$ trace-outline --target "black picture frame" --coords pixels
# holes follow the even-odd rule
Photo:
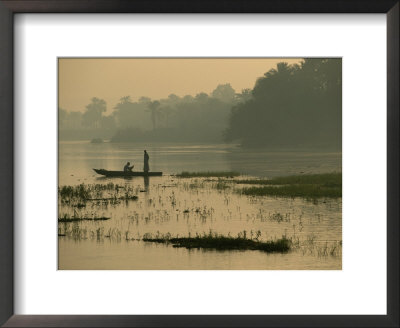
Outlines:
[[[0,207],[1,211],[0,228],[0,323],[6,327],[158,327],[166,326],[181,327],[220,327],[224,326],[239,327],[391,327],[399,327],[399,158],[399,0],[199,0],[93,0],[89,1],[77,0],[40,0],[36,1],[0,0],[0,108],[1,112],[0,129]],[[385,13],[387,17],[387,243],[387,315],[296,315],[290,316],[272,315],[264,316],[194,315],[154,315],[148,316],[134,315],[130,316],[124,315],[111,316],[105,315],[14,315],[13,278],[13,193],[14,173],[13,114],[13,16],[17,13]]]

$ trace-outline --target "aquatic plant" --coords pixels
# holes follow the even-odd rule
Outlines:
[[[235,177],[240,176],[240,173],[236,172],[229,171],[227,172],[222,171],[220,172],[216,171],[216,172],[209,171],[205,172],[190,172],[184,171],[179,174],[176,174],[176,177],[183,178],[203,177],[220,177],[231,178]]]
[[[258,250],[270,253],[271,252],[279,252],[284,253],[290,250],[291,241],[284,236],[280,239],[268,241],[257,241],[261,233],[259,232],[256,233],[256,239],[248,239],[246,236],[246,232],[239,234],[237,237],[225,236],[210,232],[209,234],[199,235],[197,233],[195,237],[182,237],[168,238],[161,236],[154,238],[148,235],[144,236],[142,240],[146,242],[150,242],[170,244],[174,247],[183,247],[189,249],[195,248],[223,250]]]
[[[133,189],[127,186],[123,187],[112,183],[106,184],[87,184],[89,185],[82,184],[75,186],[63,186],[58,188],[59,196],[59,200],[63,203],[67,203],[71,204],[76,207],[85,207],[85,202],[89,201],[120,200],[137,200],[138,196],[133,194]],[[124,189],[121,192],[120,189]],[[77,204],[73,204],[75,201]],[[103,193],[106,192],[106,195]]]
[[[334,173],[314,174],[309,174],[288,176],[278,177],[270,179],[256,179],[234,180],[238,184],[243,184],[266,185],[305,185],[320,185],[325,187],[340,188],[342,187],[342,172],[332,172]]]
[[[81,184],[77,186],[64,186],[60,188],[59,189],[59,194],[61,198],[61,199],[65,199],[69,198],[70,199],[74,198],[78,198],[82,200],[87,200],[90,196],[90,194],[88,190],[85,186],[84,184]]]
[[[71,222],[88,221],[105,221],[111,219],[108,217],[78,217],[72,216],[74,217],[66,216],[66,215],[57,219],[59,223],[67,222]]]
[[[213,184],[213,188],[217,189],[218,190],[223,190],[228,189],[230,188],[228,184],[227,186],[227,183],[223,181],[219,181],[215,184]]]
[[[293,197],[301,197],[310,199],[323,197],[332,198],[337,198],[342,197],[342,192],[341,188],[332,188],[326,187],[319,185],[286,185],[277,187],[273,186],[254,187],[244,188],[238,192],[245,195],[256,196],[264,196]]]

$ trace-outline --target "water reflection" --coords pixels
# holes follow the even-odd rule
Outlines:
[[[144,188],[145,192],[148,192],[149,190],[149,180],[150,180],[149,176],[145,176],[143,177],[144,183]]]
[[[270,177],[293,174],[341,171],[341,153],[335,152],[285,151],[273,151],[245,150],[233,145],[220,145],[216,144],[202,145],[155,144],[151,146],[141,143],[130,143],[116,144],[112,143],[94,144],[87,142],[62,142],[59,146],[59,165],[60,183],[73,183],[74,179],[66,178],[71,174],[87,180],[97,176],[91,168],[102,168],[112,170],[122,170],[123,164],[129,161],[135,165],[135,170],[141,167],[143,160],[143,149],[147,149],[151,157],[152,171],[162,171],[166,174],[174,174],[184,171],[235,171],[252,176]]]

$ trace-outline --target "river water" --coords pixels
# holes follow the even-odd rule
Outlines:
[[[273,269],[286,270],[331,269],[340,270],[342,265],[342,199],[323,199],[313,201],[296,198],[280,198],[265,196],[244,196],[237,192],[243,186],[235,183],[222,183],[216,178],[178,178],[173,175],[185,171],[239,171],[245,177],[263,177],[268,178],[287,175],[341,171],[341,153],[332,152],[243,150],[235,145],[155,144],[151,146],[140,143],[114,144],[110,143],[92,144],[87,141],[59,142],[59,186],[84,184],[88,185],[113,183],[137,196],[137,200],[116,203],[92,202],[83,207],[72,207],[59,203],[59,217],[73,214],[83,217],[110,217],[108,221],[88,221],[59,223],[59,269],[158,269],[194,269],[198,270],[219,269]],[[260,234],[259,240],[272,240],[286,236],[295,241],[293,249],[288,253],[269,254],[259,251],[224,251],[175,248],[169,245],[149,243],[141,240],[144,235],[159,236],[165,235],[182,236],[209,233],[215,233],[234,236],[244,232],[250,237]],[[100,177],[91,169],[100,168],[120,171],[128,160],[135,165],[134,170],[141,171],[143,167],[143,149],[150,154],[150,171],[163,171],[163,176],[146,179],[139,177],[129,179]]]

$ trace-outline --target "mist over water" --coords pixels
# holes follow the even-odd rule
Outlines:
[[[313,173],[341,172],[342,158],[340,152],[298,150],[290,151],[271,151],[259,149],[242,149],[238,145],[224,144],[200,144],[154,143],[150,145],[146,143],[112,143],[92,144],[88,141],[77,141],[73,142],[61,141],[59,145],[59,184],[95,183],[99,177],[92,169],[97,168],[104,168],[110,170],[122,170],[127,161],[134,165],[134,171],[143,171],[143,150],[146,149],[150,155],[150,171],[161,171],[166,175],[176,174],[185,171],[234,171],[246,175],[270,178],[280,176]]]
[[[59,190],[58,209],[59,269],[341,269],[342,255],[342,58],[264,59],[239,58],[235,59],[149,59],[99,60],[89,58],[84,60],[61,59],[59,79]],[[139,176],[148,171],[143,162],[143,149],[150,155],[150,172],[163,172],[162,177],[106,178],[95,173],[93,169],[120,171],[133,165]],[[84,71],[102,64],[101,78],[96,78]],[[79,96],[79,109],[72,106]],[[186,245],[173,243],[184,238]]]
[[[160,143],[149,146],[142,143],[131,143],[115,144],[111,143],[93,144],[87,141],[75,142],[59,142],[59,186],[85,184],[106,184],[111,182],[131,189],[133,194],[138,195],[138,200],[109,206],[90,204],[83,208],[72,209],[59,204],[59,215],[77,213],[82,216],[96,215],[110,217],[108,221],[87,221],[68,223],[59,223],[59,233],[67,232],[66,236],[59,237],[59,269],[341,269],[341,255],[321,255],[323,248],[329,249],[342,240],[341,199],[322,199],[317,203],[299,198],[254,197],[242,195],[234,191],[241,185],[229,184],[227,188],[217,189],[218,179],[191,178],[181,179],[172,175],[185,171],[237,171],[245,175],[266,178],[295,174],[341,171],[341,153],[296,151],[276,151],[244,150],[234,145],[208,144],[174,144]],[[261,231],[261,241],[279,238],[285,234],[298,240],[301,247],[286,254],[269,254],[258,251],[223,251],[176,248],[169,245],[147,243],[140,240],[144,234],[168,234],[183,236],[207,233],[211,230],[219,234],[235,236],[244,230],[250,235],[251,231]],[[150,170],[163,172],[163,177],[151,177],[147,183],[143,177],[129,179],[100,177],[91,168],[103,168],[113,170],[122,170],[122,166],[128,161],[135,165],[134,170],[142,171],[143,163],[143,149],[147,149],[150,156]],[[82,232],[82,238],[74,238],[67,233],[79,228]],[[102,231],[98,239],[97,231]]]

